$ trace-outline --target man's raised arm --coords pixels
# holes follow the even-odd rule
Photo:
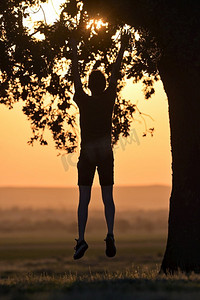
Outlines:
[[[110,84],[112,84],[117,85],[117,81],[119,78],[119,73],[125,49],[128,44],[130,36],[126,34],[122,36],[121,41],[121,45],[116,61],[113,66],[112,73],[111,71]]]
[[[77,42],[76,40],[72,38],[70,41],[70,46],[72,50],[72,73],[74,78],[75,92],[82,89],[82,85],[79,70],[78,65],[78,61],[77,46]]]

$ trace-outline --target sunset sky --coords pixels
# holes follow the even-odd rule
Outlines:
[[[115,185],[143,185],[158,184],[171,185],[171,161],[170,140],[168,110],[167,98],[161,82],[156,83],[156,94],[149,100],[145,100],[142,91],[142,84],[133,84],[129,81],[124,91],[124,96],[137,104],[139,109],[153,118],[154,122],[149,118],[145,117],[148,127],[154,127],[155,131],[154,136],[142,137],[144,129],[144,124],[137,121],[133,122],[131,132],[131,138],[128,140],[121,138],[114,150],[115,156]],[[57,156],[58,152],[54,147],[53,141],[50,135],[48,136],[49,146],[41,146],[37,144],[32,147],[26,144],[31,136],[30,124],[22,112],[22,103],[17,103],[11,111],[2,104],[0,106],[0,120],[1,118],[0,133],[1,167],[0,180],[0,186],[57,186],[59,187],[76,186],[77,182],[77,172],[76,165],[78,154],[61,156]],[[45,9],[47,19],[54,15],[56,17],[55,11],[51,6],[49,10]],[[96,173],[94,184],[98,185],[98,178]],[[138,139],[136,143],[136,134]],[[57,5],[54,9],[58,9]]]
[[[76,162],[78,157],[78,153],[67,156],[57,156],[58,152],[54,148],[53,140],[49,134],[49,146],[41,146],[37,143],[32,147],[26,144],[31,135],[30,124],[21,111],[22,103],[15,104],[14,109],[10,110],[1,104],[0,109],[0,117],[1,121],[0,132],[1,165],[0,182],[1,186],[75,186],[77,182],[77,177]],[[154,126],[155,130],[154,136],[142,137],[144,127],[143,123],[133,122],[131,143],[126,143],[126,138],[121,138],[118,144],[115,148],[115,185],[135,185],[158,184],[171,185],[171,157],[169,135],[168,106],[166,96],[163,90],[161,81],[156,84],[156,94],[149,100],[145,100],[141,90],[142,86],[140,84],[134,85],[129,83],[123,94],[135,103],[138,99],[138,106],[141,111],[150,115],[154,118],[154,123],[150,118],[146,117],[147,124],[151,127]],[[135,133],[139,140],[139,145],[135,140]],[[98,178],[96,175],[94,184],[98,184]]]

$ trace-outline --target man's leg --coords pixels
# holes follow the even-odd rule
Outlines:
[[[84,239],[85,230],[88,216],[88,206],[90,201],[91,195],[91,186],[86,186],[80,185],[79,188],[79,197],[78,216],[78,225],[79,237],[79,241],[85,240]]]
[[[103,202],[104,202],[105,212],[105,216],[107,224],[108,229],[108,233],[106,239],[105,238],[106,246],[106,255],[109,257],[113,257],[117,254],[116,253],[115,241],[113,233],[114,221],[115,211],[115,207],[113,199],[113,185],[108,185],[110,186],[101,186]]]
[[[102,196],[103,201],[104,205],[105,216],[108,230],[108,234],[113,234],[114,221],[115,213],[115,207],[113,199],[113,185],[108,185],[110,186],[101,186]]]
[[[79,196],[78,217],[78,225],[79,237],[77,241],[77,244],[75,248],[74,258],[75,260],[79,259],[84,256],[85,251],[88,249],[88,245],[85,240],[84,237],[85,231],[88,215],[88,206],[90,201],[91,193],[91,189],[95,171],[96,166],[89,160],[85,152],[81,151],[79,159],[77,166],[78,170],[78,174]]]

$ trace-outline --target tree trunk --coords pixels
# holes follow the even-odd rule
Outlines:
[[[199,140],[200,134],[200,125],[199,118],[200,108],[199,75],[197,70],[192,66],[188,67],[182,62],[176,62],[166,58],[161,63],[159,68],[160,74],[169,103],[169,111],[171,135],[172,167],[172,190],[170,200],[170,207],[168,229],[168,237],[166,249],[161,268],[161,272],[168,273],[173,273],[178,271],[189,272],[193,271],[199,273],[200,271],[200,183],[199,179],[200,165],[200,144]]]
[[[172,191],[170,201],[170,206],[168,236],[166,250],[160,271],[173,273],[179,270],[186,272],[194,271],[200,273],[200,184],[199,180],[200,158],[200,78],[199,74],[200,64],[199,52],[200,54],[199,15],[199,1],[169,1],[165,0],[157,1],[136,1],[130,0],[120,1],[116,1],[115,6],[113,0],[108,0],[105,8],[105,1],[98,0],[98,9],[96,2],[89,0],[83,1],[90,4],[93,3],[93,8],[112,17],[116,15],[116,19],[122,19],[132,26],[146,28],[151,32],[161,50],[162,57],[158,67],[159,71],[169,103],[169,111],[171,134],[172,164]]]

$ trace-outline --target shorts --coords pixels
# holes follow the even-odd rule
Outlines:
[[[79,159],[77,164],[78,174],[78,185],[91,186],[92,186],[95,173],[96,167],[98,172],[100,185],[103,186],[113,185],[114,183],[114,159],[113,152],[111,147],[86,147],[83,149],[81,149]]]

